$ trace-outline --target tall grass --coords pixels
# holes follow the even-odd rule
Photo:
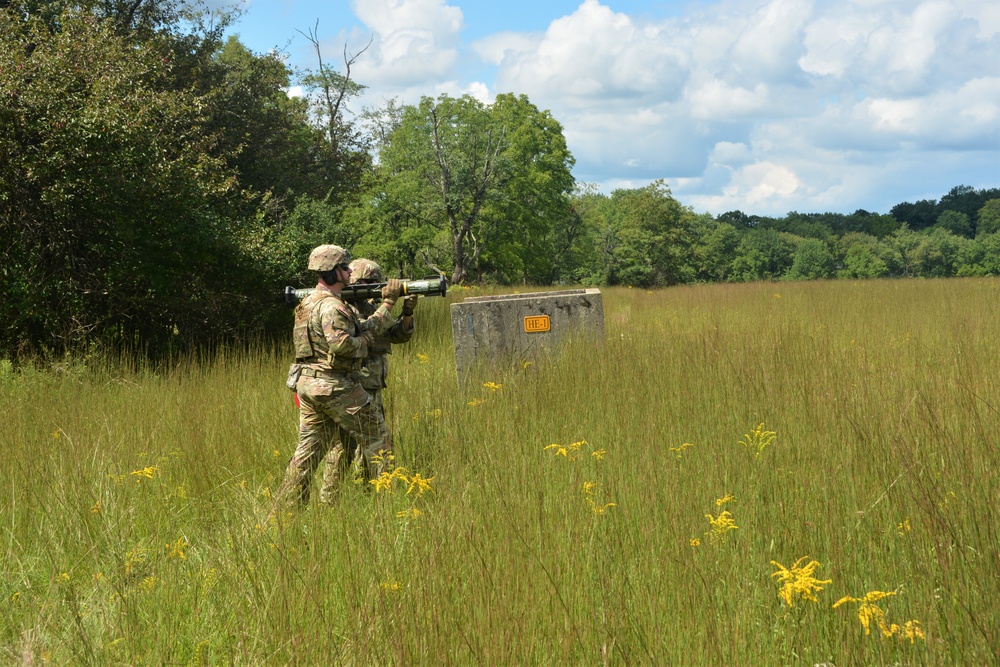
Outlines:
[[[266,518],[296,440],[296,413],[283,381],[290,350],[261,350],[146,369],[79,361],[44,370],[0,368],[0,657],[7,664],[330,664],[994,664],[1000,661],[1000,540],[997,532],[1000,447],[999,281],[952,280],[739,285],[605,291],[606,339],[601,347],[570,343],[555,357],[494,372],[462,392],[457,388],[446,300],[421,300],[415,339],[393,355],[387,406],[396,437],[397,464],[432,481],[425,494],[397,480],[392,493],[345,487],[335,505]],[[788,568],[804,555],[819,562],[817,600],[781,600],[772,560]],[[887,627],[917,620],[924,637],[885,637],[874,620],[866,636],[856,603],[832,604],[876,590],[895,594],[877,602]],[[760,424],[777,435],[761,452],[741,445]],[[710,521],[726,510],[736,527],[713,539]]]

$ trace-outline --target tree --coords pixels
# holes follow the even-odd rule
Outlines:
[[[978,215],[977,236],[990,235],[1000,231],[1000,198],[989,199],[979,210]]]
[[[481,280],[484,271],[495,270],[503,280],[514,278],[505,267],[513,265],[522,276],[538,270],[539,248],[548,246],[554,220],[569,213],[567,198],[574,184],[570,171],[573,160],[565,145],[561,127],[548,112],[541,112],[523,96],[499,95],[493,105],[485,105],[470,96],[455,98],[444,95],[436,99],[424,97],[418,105],[405,107],[399,124],[380,153],[373,217],[383,225],[392,225],[403,239],[418,239],[429,244],[417,251],[433,266],[450,265],[454,284],[468,280],[474,271]]]
[[[973,235],[973,230],[968,215],[954,210],[946,210],[938,216],[935,227],[946,230],[956,235],[968,238]]]
[[[805,280],[827,278],[833,277],[834,271],[834,258],[826,242],[813,238],[806,238],[800,242],[796,248],[794,258],[791,266],[785,277],[792,280]]]
[[[670,189],[663,180],[657,180],[645,187],[636,189],[621,189],[614,191],[605,206],[604,252],[598,253],[597,260],[608,269],[606,279],[609,284],[623,284],[641,286],[668,285],[694,281],[696,268],[692,265],[690,249],[692,242],[688,229],[693,213],[681,205],[671,194]]]
[[[7,348],[68,348],[91,339],[130,345],[153,344],[196,335],[204,337],[237,331],[255,316],[247,295],[257,283],[254,265],[243,243],[253,236],[252,220],[232,217],[244,198],[224,157],[212,151],[218,140],[210,129],[211,97],[178,85],[172,41],[155,38],[138,42],[133,33],[123,35],[119,25],[88,12],[66,10],[53,22],[42,16],[23,16],[0,10],[0,116],[0,237],[3,241],[3,295],[0,299],[0,343]],[[237,274],[245,283],[244,294],[235,294],[230,283]]]
[[[736,256],[732,264],[733,279],[741,281],[774,280],[780,278],[791,266],[794,256],[795,245],[789,236],[771,229],[749,230],[742,238],[736,250]]]

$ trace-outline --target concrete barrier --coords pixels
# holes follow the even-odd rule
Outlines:
[[[504,361],[533,360],[556,349],[559,343],[577,335],[599,341],[604,337],[604,321],[602,296],[599,290],[591,288],[534,293],[467,298],[450,306],[457,375],[460,383],[464,382],[468,373],[477,365],[491,365]]]

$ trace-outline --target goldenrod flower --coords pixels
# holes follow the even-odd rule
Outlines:
[[[691,538],[689,541],[691,547],[697,547],[701,545],[701,542],[699,538]]]
[[[782,585],[778,595],[790,607],[794,606],[794,596],[798,595],[806,600],[817,602],[816,593],[820,592],[823,586],[832,583],[832,580],[818,580],[813,577],[814,571],[822,565],[815,560],[808,562],[805,566],[801,566],[802,561],[807,560],[808,556],[804,556],[795,562],[791,568],[786,568],[775,560],[770,563],[779,569],[770,575],[777,579]]]
[[[595,503],[592,498],[588,497],[587,500],[591,506],[594,514],[602,515],[605,514],[606,510],[612,507],[616,507],[616,503],[608,503],[601,505]]]
[[[151,466],[142,469],[136,470],[131,472],[130,475],[137,477],[137,482],[141,482],[141,478],[147,478],[152,479],[159,470],[156,466]]]
[[[598,449],[600,450],[595,450],[591,452],[591,456],[598,460],[602,460],[606,455],[606,450],[602,449]]]
[[[502,384],[493,382],[487,382],[483,384],[484,387],[492,390],[493,391],[498,391],[502,390],[503,386]]]
[[[744,439],[738,443],[750,450],[755,452],[755,457],[759,458],[764,449],[773,443],[776,437],[776,433],[772,431],[765,431],[763,421],[756,428],[749,433],[744,435]]]
[[[583,488],[585,495],[592,495],[593,493],[599,485],[599,482],[593,481],[588,481],[583,483]]]
[[[424,491],[432,491],[430,484],[430,482],[434,480],[434,477],[428,478],[423,478],[419,473],[415,473],[410,479],[409,486],[407,493],[408,494],[415,490],[417,491],[417,495],[421,496]]]
[[[911,531],[911,527],[909,519],[905,519],[904,521],[898,524],[897,529],[898,534],[902,536]]]
[[[402,586],[398,581],[388,580],[381,583],[380,586],[381,590],[386,591],[397,591],[401,590]]]
[[[837,601],[833,606],[833,609],[848,602],[854,602],[859,603],[858,618],[864,628],[866,636],[870,634],[873,622],[880,630],[883,636],[887,638],[892,636],[900,627],[893,625],[886,624],[884,611],[873,603],[895,595],[896,592],[871,591],[862,598],[846,596]]]
[[[421,353],[417,353],[416,356],[418,360],[422,363],[427,363],[429,359],[427,354]]]
[[[555,449],[554,455],[558,456],[563,456],[569,458],[569,450],[565,447],[557,443],[553,443],[543,448],[543,452],[551,449]]]
[[[735,496],[731,494],[728,494],[722,498],[717,499],[715,502],[717,507],[720,507],[726,503],[735,500]]]
[[[481,405],[486,401],[482,399],[474,399],[466,403],[471,407],[475,407]]]
[[[689,443],[684,443],[677,447],[670,447],[669,450],[675,453],[677,459],[681,458],[683,450],[687,448],[693,447],[693,444]]]
[[[900,630],[899,635],[900,640],[909,640],[912,645],[916,639],[926,640],[924,633],[920,627],[920,621],[912,620],[906,622]]]
[[[392,484],[395,478],[396,478],[395,473],[391,473],[383,471],[378,478],[369,481],[369,483],[373,485],[377,493],[383,491],[392,492]]]
[[[91,513],[95,514],[100,512],[101,506],[100,500],[98,500],[91,506],[90,511]]]
[[[417,518],[421,516],[422,512],[418,509],[414,507],[403,511],[397,512],[396,516],[399,518]]]
[[[709,521],[712,529],[706,533],[711,543],[716,544],[720,544],[725,541],[728,531],[739,529],[729,511],[723,511],[718,517],[714,517],[710,514],[705,515]]]
[[[184,537],[180,537],[172,544],[165,544],[168,559],[177,558],[182,560],[186,559],[185,549],[190,546],[190,545]]]

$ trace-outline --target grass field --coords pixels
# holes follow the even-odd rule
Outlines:
[[[82,358],[42,369],[0,367],[0,664],[462,664],[877,665],[1000,664],[1000,390],[1000,281],[954,280],[754,284],[604,291],[607,340],[601,348],[570,344],[558,358],[498,371],[462,393],[456,387],[447,304],[442,298],[421,301],[415,340],[394,354],[387,404],[396,437],[400,477],[382,492],[349,485],[332,508],[320,506],[266,520],[296,438],[297,414],[283,383],[291,349],[229,352],[139,370]]]

